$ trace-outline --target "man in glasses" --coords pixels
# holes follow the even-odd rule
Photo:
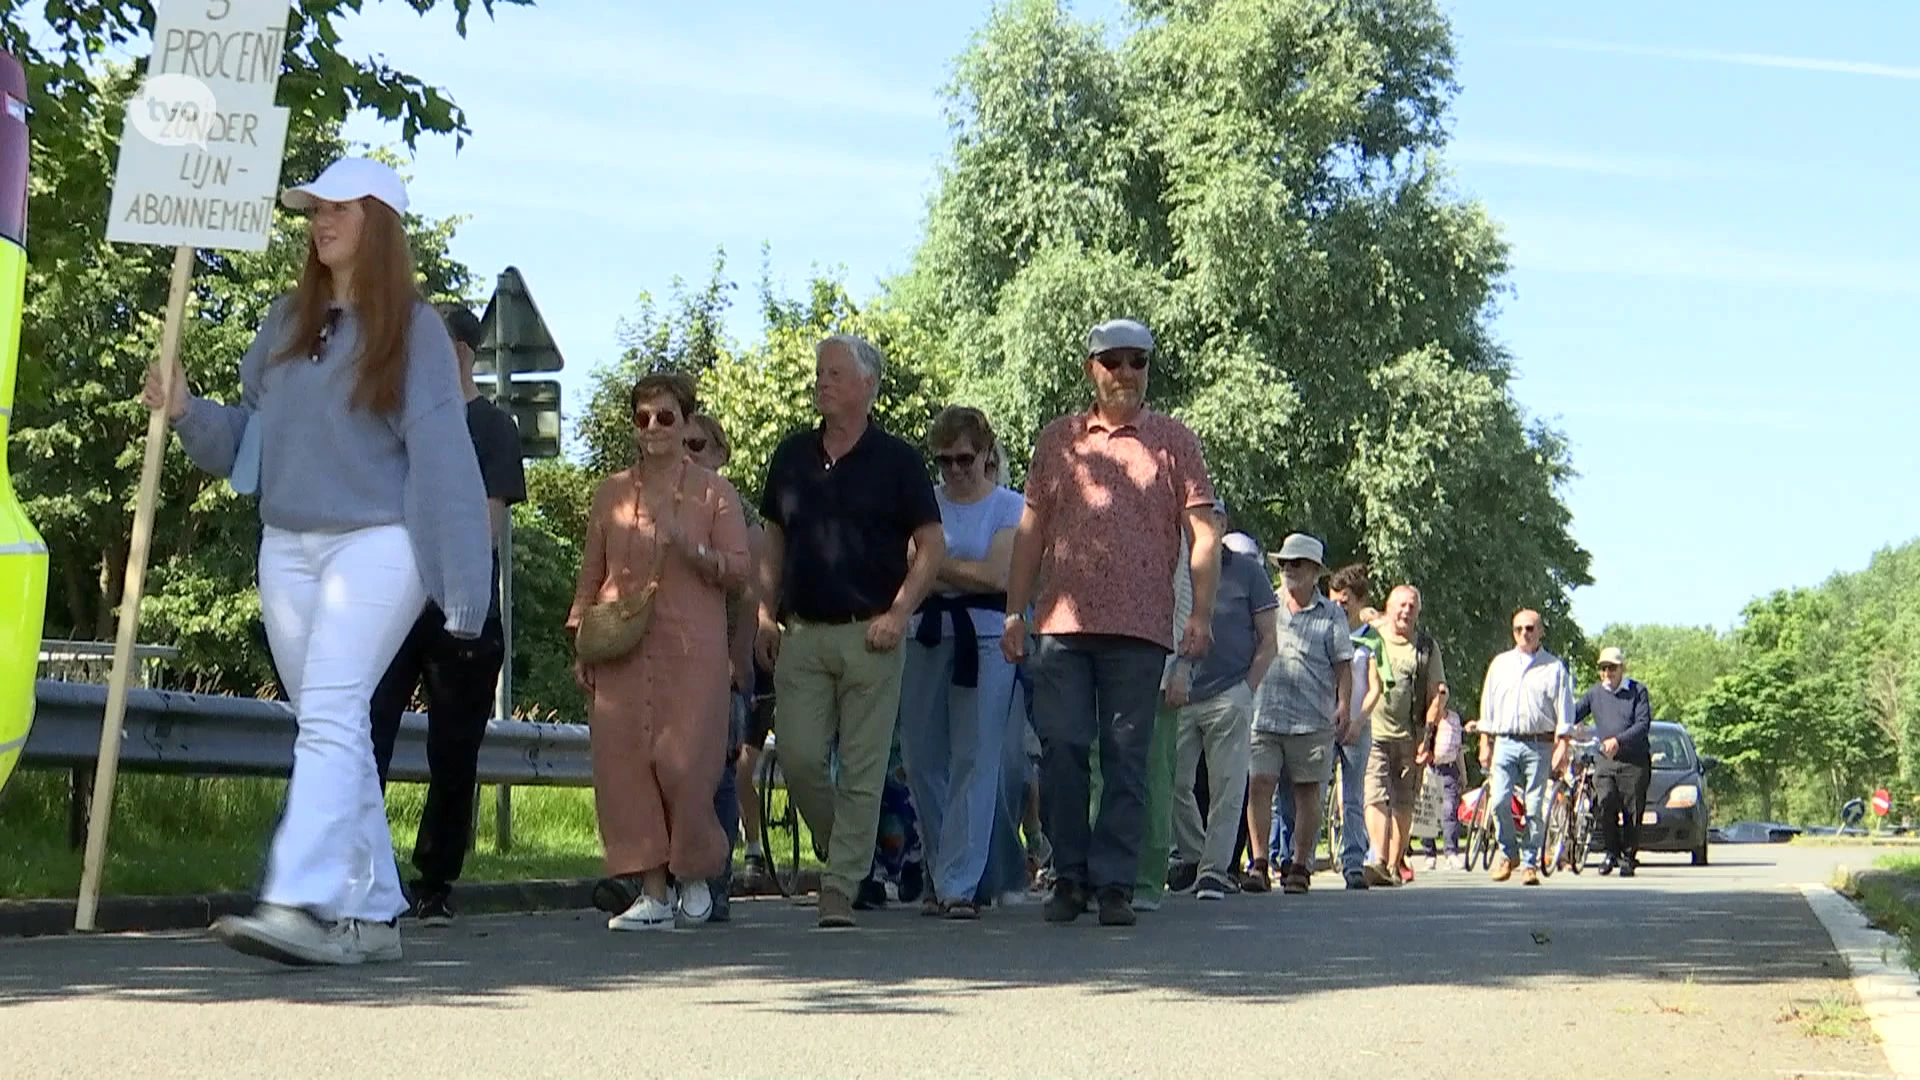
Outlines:
[[[1133,925],[1132,895],[1146,826],[1148,757],[1167,659],[1172,652],[1195,664],[1208,654],[1219,569],[1220,532],[1213,510],[1215,499],[1198,438],[1180,422],[1144,407],[1154,340],[1146,325],[1122,318],[1091,328],[1084,367],[1096,397],[1090,411],[1056,419],[1040,434],[1025,485],[1026,504],[1014,544],[1003,649],[1010,663],[1028,661],[1027,610],[1032,603],[1037,638],[1030,662],[1035,722],[1043,747],[1041,787],[1054,858],[1055,886],[1044,913],[1048,922],[1071,922],[1096,900],[1101,925]],[[1193,604],[1176,643],[1174,583],[1184,528],[1188,541]],[[1097,738],[1101,748],[1102,788],[1097,820],[1090,822],[1090,749]]]
[[[1622,877],[1632,877],[1636,873],[1639,832],[1651,776],[1650,732],[1652,719],[1649,693],[1645,685],[1627,676],[1624,652],[1616,646],[1602,649],[1598,662],[1602,680],[1588,689],[1574,706],[1575,723],[1592,720],[1601,756],[1593,763],[1601,829],[1607,857],[1599,873],[1606,875],[1618,869]],[[1584,858],[1586,852],[1575,852],[1576,858]]]
[[[1481,698],[1479,759],[1483,768],[1492,771],[1490,796],[1501,850],[1491,873],[1494,881],[1507,881],[1519,866],[1523,885],[1540,885],[1539,863],[1544,835],[1543,797],[1550,776],[1566,767],[1574,723],[1573,682],[1563,662],[1542,647],[1544,620],[1536,610],[1520,610],[1512,619],[1513,648],[1495,657],[1486,671]],[[1509,806],[1516,783],[1524,786],[1526,837],[1520,837]]]
[[[447,304],[440,309],[459,360],[459,377],[467,402],[467,424],[487,494],[494,548],[494,586],[481,637],[466,642],[445,633],[443,613],[430,601],[394,658],[371,698],[371,729],[378,774],[384,786],[402,715],[423,680],[429,720],[427,752],[430,779],[412,861],[419,875],[411,885],[412,912],[427,926],[447,924],[453,918],[452,885],[461,874],[471,835],[478,757],[488,718],[493,715],[496,685],[505,657],[498,546],[505,529],[509,506],[527,498],[518,428],[513,418],[485,398],[474,379],[475,356],[483,335],[479,319],[465,305]]]

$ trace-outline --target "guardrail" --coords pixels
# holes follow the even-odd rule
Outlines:
[[[285,778],[291,775],[297,720],[287,702],[133,688],[128,693],[120,761],[122,771],[197,777],[238,776]],[[98,755],[107,694],[105,685],[40,680],[36,684],[36,715],[19,763],[28,767],[73,769],[74,775],[73,822],[83,840],[93,767]],[[479,782],[506,785],[591,786],[588,730],[582,725],[490,720],[478,760]],[[426,750],[427,719],[422,714],[404,713],[389,771],[390,780],[424,782],[429,778]]]

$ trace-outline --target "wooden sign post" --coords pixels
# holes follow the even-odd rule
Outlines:
[[[290,111],[273,104],[285,50],[289,0],[160,0],[145,83],[128,104],[106,232],[110,241],[170,246],[175,248],[158,365],[166,401],[170,396],[197,248],[265,251],[270,237]],[[104,866],[122,733],[159,480],[169,425],[164,408],[153,410],[148,426],[99,752],[74,929],[93,931]]]

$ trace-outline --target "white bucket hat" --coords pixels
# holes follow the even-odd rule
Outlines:
[[[310,183],[288,189],[281,194],[281,205],[293,210],[311,210],[318,201],[345,202],[365,197],[375,198],[401,215],[406,212],[409,202],[404,182],[392,168],[376,160],[362,157],[348,157],[335,161]]]

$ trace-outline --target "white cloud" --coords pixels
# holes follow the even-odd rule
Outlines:
[[[1632,221],[1509,213],[1502,215],[1518,266],[1544,271],[1810,287],[1852,292],[1920,296],[1920,263],[1838,253],[1774,250]]]
[[[1515,44],[1564,51],[1624,55],[1743,66],[1834,73],[1906,80],[1920,80],[1920,68],[1866,61],[1814,58],[1708,49],[1647,46],[1585,39],[1546,38],[1518,40]]]

